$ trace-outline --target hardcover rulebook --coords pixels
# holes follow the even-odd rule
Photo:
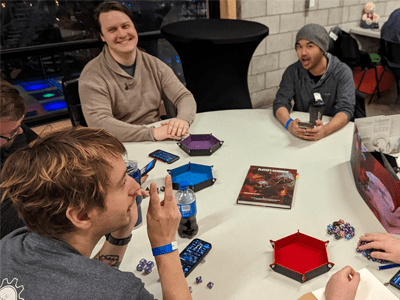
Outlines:
[[[291,208],[296,180],[298,176],[297,170],[270,167],[254,166],[251,165],[237,200],[237,204],[242,204],[277,207],[289,209]]]

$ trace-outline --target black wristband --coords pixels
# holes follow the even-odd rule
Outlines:
[[[130,242],[132,235],[131,233],[127,238],[119,239],[112,237],[110,233],[109,233],[105,235],[107,241],[112,244],[118,246],[122,246],[126,245]]]

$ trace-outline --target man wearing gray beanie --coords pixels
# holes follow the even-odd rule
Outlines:
[[[296,36],[295,48],[299,60],[287,68],[283,74],[281,83],[275,99],[273,103],[273,112],[276,117],[289,132],[300,138],[308,140],[318,140],[330,134],[346,125],[348,121],[352,119],[354,113],[355,101],[355,86],[351,69],[336,57],[327,52],[329,47],[329,37],[327,31],[321,26],[317,24],[307,24],[299,30]],[[320,120],[315,121],[314,127],[310,128],[304,128],[300,123],[299,119],[294,120],[290,117],[290,113],[292,106],[292,100],[294,100],[293,110],[309,112],[309,106],[310,100],[314,101],[315,93],[319,94],[325,104],[324,115],[333,117],[329,122],[325,124]]]

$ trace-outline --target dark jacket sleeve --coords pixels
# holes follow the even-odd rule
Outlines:
[[[282,77],[281,84],[280,82],[278,93],[277,91],[276,97],[273,103],[273,111],[275,117],[276,115],[276,111],[281,107],[286,107],[289,113],[290,113],[291,107],[291,101],[293,98],[295,94],[295,79],[296,81],[293,65],[287,68],[284,73]]]

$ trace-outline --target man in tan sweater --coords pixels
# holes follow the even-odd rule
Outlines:
[[[124,142],[139,141],[152,141],[170,139],[179,139],[188,132],[189,125],[194,121],[196,110],[196,104],[193,96],[179,80],[170,67],[157,58],[137,49],[138,36],[129,10],[118,1],[102,2],[95,11],[95,20],[102,40],[106,43],[101,54],[88,63],[83,70],[79,80],[79,92],[84,116],[89,127],[103,128],[110,132]],[[160,121],[159,108],[163,99],[171,101],[177,111],[177,117],[162,123],[160,127],[145,126],[154,122]]]

